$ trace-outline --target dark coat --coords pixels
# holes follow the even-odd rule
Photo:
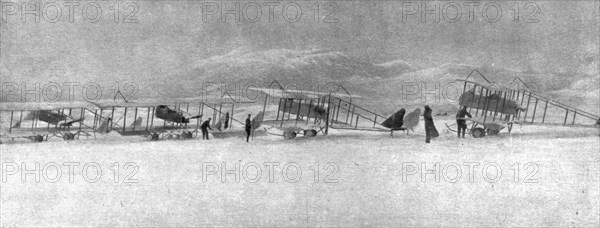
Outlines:
[[[434,138],[439,136],[439,134],[434,124],[432,116],[432,110],[429,106],[425,106],[425,110],[423,115],[425,124],[426,136],[429,138]]]
[[[250,117],[248,117],[245,122],[245,129],[247,130],[251,130],[252,126],[252,121],[251,123]]]
[[[469,116],[467,117],[472,118],[471,114],[465,109],[467,108],[461,108],[458,112],[456,116],[458,118],[465,118],[465,116]]]
[[[213,129],[210,127],[210,120],[207,120],[203,122],[201,126],[201,129],[207,129],[207,128],[211,130]]]
[[[469,116],[467,117],[472,118],[471,114],[465,109],[467,108],[461,108],[458,112],[456,116],[457,120],[457,123],[463,125],[461,124],[466,124],[466,120],[464,120],[465,116]]]

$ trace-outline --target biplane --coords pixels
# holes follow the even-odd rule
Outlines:
[[[463,92],[459,98],[459,104],[461,107],[465,106],[471,109],[481,110],[485,112],[482,117],[464,118],[468,127],[466,133],[471,134],[473,138],[481,138],[487,135],[496,135],[505,128],[511,133],[514,124],[520,124],[519,121],[514,121],[510,116],[514,117],[518,113],[527,110],[520,106],[516,101],[499,96],[504,92],[481,94],[476,93],[475,88],[471,88],[470,90]],[[457,124],[445,124],[449,131],[453,132],[457,132],[458,128]],[[494,113],[490,120],[487,115],[490,115]]]
[[[265,94],[265,99],[263,107],[263,111],[259,114],[262,124],[270,126],[270,128],[265,128],[266,132],[272,135],[278,135],[282,136],[286,139],[292,139],[299,135],[306,137],[313,137],[320,133],[327,135],[330,128],[334,129],[347,130],[390,131],[392,135],[394,131],[407,131],[415,127],[418,123],[420,112],[418,109],[411,113],[409,121],[404,121],[405,110],[401,109],[390,117],[386,118],[358,106],[352,103],[352,99],[359,97],[350,95],[346,89],[341,86],[337,89],[345,92],[323,92],[285,89],[277,81],[273,81],[267,88],[248,88],[251,90],[258,91]],[[276,114],[265,119],[269,97],[277,102]],[[346,116],[345,120],[340,119],[340,112]],[[271,130],[276,129],[283,133],[279,134]],[[272,88],[273,85],[278,85],[280,88]],[[363,120],[360,125],[358,120]]]
[[[96,109],[95,113],[99,119],[104,119],[109,122],[106,131],[113,131],[125,136],[135,135],[149,138],[150,140],[169,139],[188,139],[196,137],[199,132],[199,128],[202,123],[202,119],[212,114],[212,128],[219,129],[219,135],[223,135],[234,131],[233,122],[242,123],[234,117],[235,103],[247,103],[251,101],[239,99],[237,100],[226,93],[220,98],[209,98],[205,97],[193,98],[146,99],[130,102],[115,103],[110,101],[106,102],[92,102],[99,108],[100,114]],[[227,105],[231,106],[231,112],[222,109]],[[105,109],[110,114],[104,116]],[[222,125],[226,126],[223,130]]]
[[[62,138],[65,140],[72,140],[78,138],[82,135],[90,137],[94,132],[94,128],[84,123],[86,110],[90,108],[90,104],[86,102],[70,102],[48,103],[28,103],[6,102],[0,104],[0,109],[3,113],[11,113],[2,117],[4,121],[8,126],[3,126],[0,135],[3,138],[23,138],[38,142],[54,137]],[[10,118],[8,120],[4,120],[5,116]]]
[[[315,137],[320,131],[327,135],[328,119],[328,112],[326,104],[326,95],[315,93],[308,93],[305,91],[292,90],[288,91],[281,89],[275,90],[264,88],[248,88],[251,90],[262,92],[266,94],[265,101],[262,112],[257,115],[264,119],[258,123],[257,119],[253,121],[253,125],[259,126],[263,124],[276,128],[283,132],[283,137],[287,139],[295,138],[297,134],[302,134],[307,137]],[[275,120],[269,119],[264,120],[268,96],[279,99],[277,110],[277,115]],[[266,129],[265,130],[271,134],[274,134]],[[289,118],[293,114],[295,118]],[[252,130],[256,130],[254,126]]]
[[[463,91],[459,99],[459,105],[468,107],[470,113],[475,117],[471,119],[466,119],[471,126],[468,130],[474,138],[481,138],[487,135],[496,135],[503,129],[507,129],[509,134],[515,124],[521,125],[540,125],[563,126],[588,127],[596,127],[600,121],[600,116],[573,107],[537,94],[525,83],[520,78],[516,77],[510,84],[518,87],[503,86],[490,81],[482,74],[478,70],[474,70],[464,79],[455,80],[464,84]],[[479,83],[474,80],[468,80],[475,75],[479,75],[484,81]],[[450,131],[456,132],[456,124],[446,125]],[[523,86],[519,86],[514,82],[522,82]],[[576,121],[577,116],[581,117]],[[560,114],[564,111],[564,115]]]

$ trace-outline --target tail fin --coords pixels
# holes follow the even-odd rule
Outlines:
[[[224,117],[221,117],[221,119],[219,119],[219,121],[212,126],[214,128],[220,131],[222,131],[222,125],[224,124],[222,124]]]
[[[418,125],[421,113],[421,110],[418,108],[412,112],[407,114],[404,119],[404,127],[407,128],[412,128]]]
[[[264,113],[265,112],[261,111],[252,119],[252,129],[253,131],[259,128],[261,125],[264,118]]]
[[[382,126],[395,130],[401,128],[403,125],[403,119],[405,114],[405,110],[406,109],[402,108],[401,109],[387,119],[382,123]]]

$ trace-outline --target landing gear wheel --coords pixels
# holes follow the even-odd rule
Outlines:
[[[65,141],[74,140],[75,135],[71,133],[65,133],[63,136],[63,138]]]
[[[190,131],[189,130],[186,134],[186,138],[191,139],[193,138],[193,133]]]
[[[285,140],[286,139],[292,139],[296,137],[296,133],[294,132],[284,132],[283,136]]]
[[[483,138],[485,135],[485,130],[482,128],[474,128],[471,133],[473,138]]]
[[[41,135],[36,135],[35,138],[35,142],[42,142],[44,139],[45,138]]]
[[[317,131],[313,129],[308,129],[310,130],[304,130],[304,136],[307,137],[315,137],[317,135]]]
[[[176,139],[180,139],[181,137],[181,135],[179,134],[174,134],[174,138]]]
[[[488,134],[486,135],[497,135],[499,132],[499,130],[495,129],[487,129],[486,133]]]
[[[159,135],[157,133],[153,133],[149,136],[151,136],[151,141],[158,141],[159,139]]]

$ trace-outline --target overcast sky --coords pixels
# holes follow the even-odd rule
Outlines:
[[[198,60],[224,54],[239,48],[262,50],[279,48],[296,49],[319,49],[341,51],[377,63],[401,59],[420,67],[433,67],[446,63],[457,63],[477,65],[490,65],[522,71],[529,70],[568,73],[574,72],[594,75],[598,74],[600,28],[599,1],[576,2],[564,1],[498,3],[482,2],[476,6],[459,0],[456,4],[445,2],[352,1],[348,2],[319,2],[318,12],[314,1],[283,2],[278,4],[257,1],[262,13],[257,17],[256,5],[241,1],[217,1],[200,3],[195,1],[138,1],[136,7],[120,2],[118,23],[115,23],[115,1],[99,2],[104,16],[93,23],[84,20],[84,15],[93,22],[96,8],[83,0],[73,8],[73,22],[69,21],[69,7],[63,2],[48,7],[43,2],[39,7],[42,14],[37,23],[33,14],[21,15],[21,9],[13,9],[14,5],[4,4],[0,33],[1,38],[0,69],[3,81],[31,78],[61,81],[70,80],[135,79],[150,75],[172,76]],[[236,13],[223,16],[214,7],[234,9],[237,2],[241,21],[235,22]],[[422,18],[423,5],[440,16],[427,14]],[[55,23],[56,6],[61,7],[61,17]],[[462,13],[459,19],[455,13],[458,6]],[[299,8],[302,14],[298,19],[296,13]],[[516,7],[520,17],[515,21]],[[502,11],[501,15],[496,14],[498,7]],[[123,23],[124,19],[135,23]],[[487,14],[482,14],[483,9],[487,9]],[[285,7],[288,13],[281,13]]]

